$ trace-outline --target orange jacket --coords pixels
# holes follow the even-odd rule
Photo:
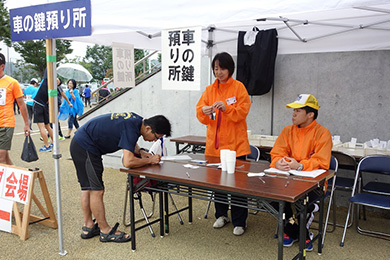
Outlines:
[[[205,155],[212,156],[220,156],[220,149],[228,149],[236,151],[236,155],[237,157],[250,154],[250,148],[247,136],[247,131],[246,118],[250,110],[251,102],[245,86],[240,82],[230,77],[226,83],[218,85],[218,79],[212,84],[207,87],[197,104],[196,109],[198,120],[203,124],[207,125],[207,134]],[[212,106],[216,101],[223,101],[226,106],[226,110],[223,112],[219,110],[216,111],[216,119],[212,120],[209,116],[204,114],[202,111],[203,106]],[[222,113],[222,118],[219,133],[219,148],[215,150],[215,140],[217,124],[218,113]],[[232,104],[228,105],[227,100],[230,98],[235,98],[236,102]]]
[[[271,162],[270,167],[275,168],[276,161],[286,156],[293,158],[303,165],[303,170],[308,171],[319,169],[329,169],[332,146],[332,139],[329,130],[319,124],[314,120],[311,124],[303,128],[299,128],[295,125],[286,126],[278,137],[271,151]]]
[[[5,76],[0,79],[0,91],[2,92],[4,91],[5,96],[0,94],[0,127],[15,127],[14,106],[14,100],[18,98],[23,97],[23,93],[18,82],[10,76]]]

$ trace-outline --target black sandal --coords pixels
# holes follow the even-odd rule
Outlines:
[[[132,239],[131,238],[130,236],[126,237],[124,236],[127,235],[125,232],[121,232],[120,234],[115,234],[117,229],[119,225],[117,222],[108,234],[105,234],[100,232],[100,241],[103,242],[112,242],[121,243],[128,242]]]
[[[83,233],[81,234],[81,238],[84,239],[89,239],[94,237],[100,234],[100,229],[97,222],[96,222],[92,228],[87,228],[89,227],[83,226],[82,229]]]

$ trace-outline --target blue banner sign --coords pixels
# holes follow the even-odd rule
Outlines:
[[[66,37],[85,36],[91,35],[91,0],[77,0],[75,1],[66,1],[54,3],[11,9],[10,10],[11,37],[12,41],[21,41],[39,39],[53,39]]]

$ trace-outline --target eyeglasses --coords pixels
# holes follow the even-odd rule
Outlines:
[[[157,140],[161,138],[157,136],[155,132],[152,132],[154,135],[156,139]]]

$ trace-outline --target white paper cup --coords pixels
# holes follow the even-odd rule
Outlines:
[[[229,151],[226,156],[226,158],[227,170],[228,174],[234,174],[235,170],[236,160],[236,152],[234,151]]]
[[[235,173],[236,159],[237,158],[232,159],[234,160],[230,159],[226,161],[227,167],[227,173],[229,174],[233,174]]]
[[[227,149],[221,149],[220,151],[220,155],[221,163],[222,171],[227,171],[226,157],[227,153],[231,150]]]

